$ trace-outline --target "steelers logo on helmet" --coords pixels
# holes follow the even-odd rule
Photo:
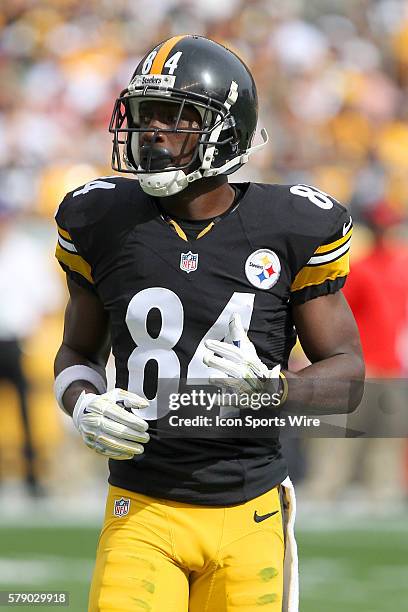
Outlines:
[[[251,254],[247,259],[245,265],[245,272],[248,279],[252,285],[260,289],[265,290],[269,289],[275,285],[280,277],[281,267],[280,260],[274,251],[267,249],[259,249]]]

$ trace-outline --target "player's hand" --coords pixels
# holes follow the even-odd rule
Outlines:
[[[101,395],[82,392],[75,405],[73,415],[73,420],[86,445],[98,453],[117,460],[126,460],[143,453],[144,449],[143,445],[149,441],[148,428],[148,423],[133,412],[129,412],[117,402],[122,402],[129,408],[138,409],[148,407],[148,402],[136,394],[120,389],[114,389]]]
[[[205,364],[220,371],[223,378],[210,377],[209,382],[231,393],[251,395],[256,392],[266,392],[273,393],[279,389],[280,364],[270,370],[260,359],[253,344],[249,339],[243,327],[239,313],[233,313],[229,323],[229,332],[223,343],[217,340],[205,340],[206,351],[203,358]]]

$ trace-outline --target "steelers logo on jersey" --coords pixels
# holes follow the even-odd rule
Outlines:
[[[275,285],[279,278],[281,270],[281,265],[278,256],[272,250],[266,249],[259,249],[251,254],[246,260],[245,271],[247,277],[251,284],[260,289],[265,290],[269,289]]]

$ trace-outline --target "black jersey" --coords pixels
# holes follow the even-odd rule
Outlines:
[[[180,381],[208,378],[208,370],[202,360],[205,339],[224,339],[231,313],[238,311],[261,360],[269,367],[278,364],[285,368],[296,338],[291,312],[292,306],[316,297],[336,292],[343,286],[348,270],[348,253],[352,229],[350,216],[344,207],[326,194],[306,185],[269,185],[250,183],[242,186],[239,204],[216,223],[211,222],[198,235],[198,239],[189,241],[179,224],[162,215],[156,200],[143,192],[135,179],[109,177],[93,181],[66,195],[56,215],[59,235],[56,256],[67,274],[75,281],[98,295],[109,315],[113,351],[116,367],[116,386],[144,395],[147,378],[163,379],[176,392]],[[240,503],[259,495],[281,482],[287,474],[277,436],[263,439],[162,437],[154,398],[142,417],[149,419],[151,439],[142,455],[128,461],[110,461],[110,484],[154,496],[207,505],[224,505]]]

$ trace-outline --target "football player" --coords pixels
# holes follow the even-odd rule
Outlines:
[[[294,497],[276,433],[260,438],[235,431],[235,435],[168,435],[170,404],[162,399],[178,392],[180,384],[220,378],[238,392],[238,413],[242,395],[273,386],[280,400],[316,406],[329,402],[334,412],[347,412],[359,403],[359,393],[340,395],[335,384],[309,387],[305,395],[287,382],[315,379],[337,381],[363,378],[364,368],[356,325],[340,290],[346,280],[352,223],[348,211],[329,195],[307,185],[229,184],[228,177],[268,140],[264,130],[262,145],[252,145],[257,122],[257,91],[247,66],[228,48],[202,37],[188,35],[172,37],[149,50],[115,103],[109,131],[113,134],[113,169],[138,177],[101,177],[67,193],[57,212],[58,235],[57,258],[66,272],[70,298],[66,311],[64,337],[55,364],[57,401],[72,418],[86,445],[109,458],[110,477],[105,521],[99,542],[89,604],[89,611],[214,612],[291,611],[298,610],[297,559],[293,535]],[[287,371],[288,358],[297,336],[312,364],[295,375]],[[105,366],[111,349],[116,361],[116,388],[107,392]]]

